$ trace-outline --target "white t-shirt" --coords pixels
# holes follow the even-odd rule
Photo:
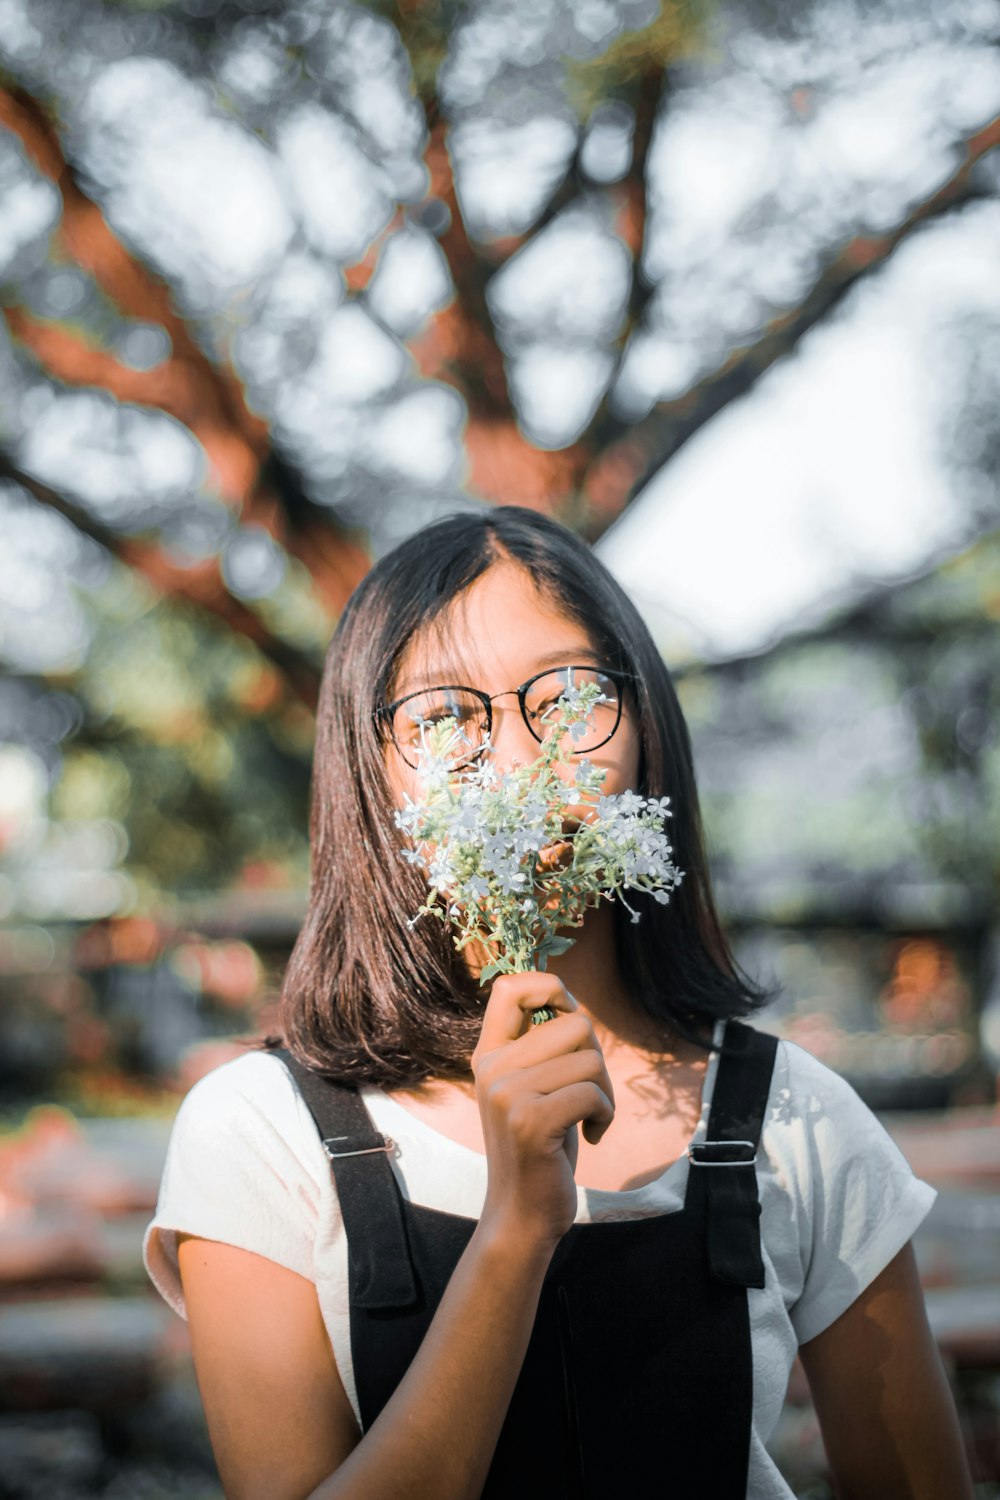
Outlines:
[[[911,1237],[937,1197],[934,1189],[917,1179],[884,1128],[845,1081],[793,1042],[779,1042],[757,1164],[766,1287],[748,1291],[753,1367],[753,1409],[748,1500],[793,1500],[765,1446],[779,1417],[797,1347],[823,1331],[854,1301]],[[183,1317],[187,1317],[178,1272],[176,1230],[218,1240],[262,1255],[313,1281],[340,1375],[358,1416],[350,1347],[347,1247],[332,1171],[311,1115],[281,1060],[254,1051],[220,1066],[197,1082],[181,1103],[170,1139],[156,1214],[144,1233],[144,1265],[161,1295]],[[376,1087],[364,1086],[361,1093],[377,1129],[393,1139],[398,1150],[389,1159],[404,1196],[419,1205],[478,1219],[487,1186],[486,1157],[448,1138]],[[681,1210],[690,1165],[685,1154],[652,1183],[619,1192],[578,1187],[577,1222],[629,1219]],[[700,1121],[691,1140],[704,1139],[719,1056],[713,1050],[706,1068]],[[726,1025],[720,1021],[713,1039],[718,1048]]]

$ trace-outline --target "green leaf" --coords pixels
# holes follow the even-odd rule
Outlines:
[[[540,958],[560,955],[572,947],[576,939],[571,937],[551,936],[546,938],[536,951],[536,956]]]
[[[487,965],[481,972],[479,981],[481,986],[485,984],[502,970],[502,964],[498,962],[494,962]]]

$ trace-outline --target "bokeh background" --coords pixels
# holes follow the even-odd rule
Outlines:
[[[1000,926],[1000,4],[995,0],[675,0],[372,0],[0,0],[0,1445],[0,1497],[219,1500],[183,1326],[146,1285],[139,1257],[174,1110],[190,1084],[272,1023],[278,983],[304,908],[312,717],[323,650],[346,598],[372,561],[416,528],[449,511],[514,501],[553,514],[585,536],[637,600],[677,679],[693,734],[719,899],[744,965],[781,992],[762,1020],[849,1077],[940,1197],[916,1241],[932,1322],[954,1387],[981,1497],[1000,1495]],[[829,1500],[821,1440],[798,1370],[773,1447],[798,1496]]]

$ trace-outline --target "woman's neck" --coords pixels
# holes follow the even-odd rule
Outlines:
[[[609,1062],[616,1052],[649,1055],[650,1059],[677,1054],[677,1041],[666,1023],[658,1023],[642,1011],[622,977],[618,960],[615,929],[616,915],[611,902],[603,900],[598,907],[587,909],[583,926],[576,930],[576,941],[567,952],[549,961],[548,970],[559,978],[591,1019],[600,1045]]]

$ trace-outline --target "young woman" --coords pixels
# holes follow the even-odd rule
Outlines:
[[[796,1351],[801,1352],[841,1500],[960,1500],[972,1496],[954,1406],[927,1323],[909,1240],[934,1200],[853,1090],[809,1054],[740,1021],[767,998],[734,965],[713,906],[686,729],[670,678],[633,605],[585,545],[558,524],[515,506],[439,521],[382,559],[353,594],[330,647],[319,708],[312,816],[313,874],[308,915],[285,976],[281,1037],[214,1070],[187,1094],[174,1125],[157,1213],[145,1236],[146,1267],[161,1293],[187,1320],[210,1433],[227,1500],[458,1500],[660,1494],[683,1500],[775,1500],[792,1495],[766,1451]],[[578,751],[607,772],[603,790],[671,797],[674,858],[686,877],[666,907],[638,893],[639,925],[611,902],[589,911],[573,946],[542,972],[499,977],[481,989],[476,964],[433,918],[407,926],[427,892],[421,874],[404,860],[392,813],[413,786],[412,723],[460,702],[472,737],[489,735],[501,768],[539,754],[537,704],[567,670],[597,675],[612,706]],[[557,1014],[538,1026],[529,1013],[547,1003]]]

